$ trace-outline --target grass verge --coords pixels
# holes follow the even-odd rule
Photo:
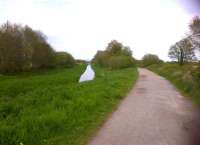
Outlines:
[[[0,145],[16,145],[21,142],[25,145],[83,145],[94,132],[102,123],[110,112],[112,112],[119,102],[133,85],[137,77],[137,72],[136,68],[130,68],[119,70],[106,70],[101,68],[95,67],[96,79],[93,81],[81,83],[77,83],[78,79],[85,68],[85,66],[77,66],[71,69],[65,69],[51,70],[47,72],[39,73],[29,73],[21,75],[11,76],[0,76]]]
[[[181,66],[179,64],[173,63],[165,63],[161,64],[157,64],[149,66],[148,69],[164,77],[174,84],[179,91],[185,96],[191,99],[196,105],[200,106],[200,89],[198,84],[199,84],[198,80],[192,77],[191,73],[192,72],[190,71],[194,69],[192,68],[196,66],[196,64],[192,64],[192,63]]]

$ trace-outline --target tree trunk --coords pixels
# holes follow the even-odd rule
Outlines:
[[[183,56],[183,51],[184,50],[180,49],[180,65],[183,65],[183,60],[184,54]]]

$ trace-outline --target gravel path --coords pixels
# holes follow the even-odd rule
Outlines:
[[[161,77],[145,69],[139,69],[139,78],[134,88],[130,92],[126,98],[122,101],[118,108],[104,124],[101,129],[97,133],[87,145],[200,145],[200,111],[191,104],[191,102],[182,96],[180,94],[168,81]]]

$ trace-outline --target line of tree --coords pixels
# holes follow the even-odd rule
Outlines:
[[[57,65],[62,65],[66,64],[68,66],[73,66],[75,63],[74,58],[69,54],[65,52],[55,52],[55,51],[47,41],[47,38],[42,32],[33,30],[33,29],[28,26],[22,26],[17,24],[13,24],[9,22],[6,22],[0,26],[0,73],[10,73],[17,72],[26,71],[34,69],[38,69],[51,68],[56,66]]]
[[[176,61],[181,65],[187,62],[197,61],[198,58],[196,57],[195,52],[196,50],[200,52],[200,17],[196,16],[197,17],[194,17],[192,21],[189,25],[190,31],[190,35],[183,39],[177,42],[173,45],[170,47],[168,55],[172,60]]]
[[[93,63],[102,67],[104,67],[112,69],[119,69],[124,68],[131,67],[135,65],[135,60],[132,56],[132,52],[130,48],[126,46],[123,46],[122,44],[115,40],[112,40],[107,46],[105,51],[98,51],[94,57],[92,61]]]

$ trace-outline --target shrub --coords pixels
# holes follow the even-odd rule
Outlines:
[[[92,61],[93,63],[102,67],[106,67],[112,69],[118,69],[130,67],[134,66],[135,62],[134,58],[132,56],[132,52],[129,47],[125,47],[120,43],[115,40],[112,40],[108,45],[105,51],[98,51],[94,57],[94,59]]]
[[[126,68],[132,66],[133,66],[134,62],[134,59],[130,57],[124,56],[112,56],[112,58],[111,56],[109,60],[108,67],[111,69],[115,69]]]
[[[56,64],[57,66],[72,67],[75,65],[75,61],[72,55],[66,52],[56,52],[56,56],[55,54],[56,60]]]
[[[80,59],[77,59],[75,60],[76,64],[81,64],[79,65],[90,63],[88,61]]]
[[[194,67],[191,71],[191,76],[192,74],[193,79],[200,88],[200,63]]]
[[[96,63],[94,64],[98,65],[102,67],[108,67],[108,61],[109,57],[108,52],[104,51],[98,51],[94,57],[93,61],[92,59],[93,63]]]
[[[153,54],[147,54],[143,56],[142,61],[142,66],[145,67],[149,66],[153,64],[158,64],[163,62],[164,61],[160,60],[158,56]]]

